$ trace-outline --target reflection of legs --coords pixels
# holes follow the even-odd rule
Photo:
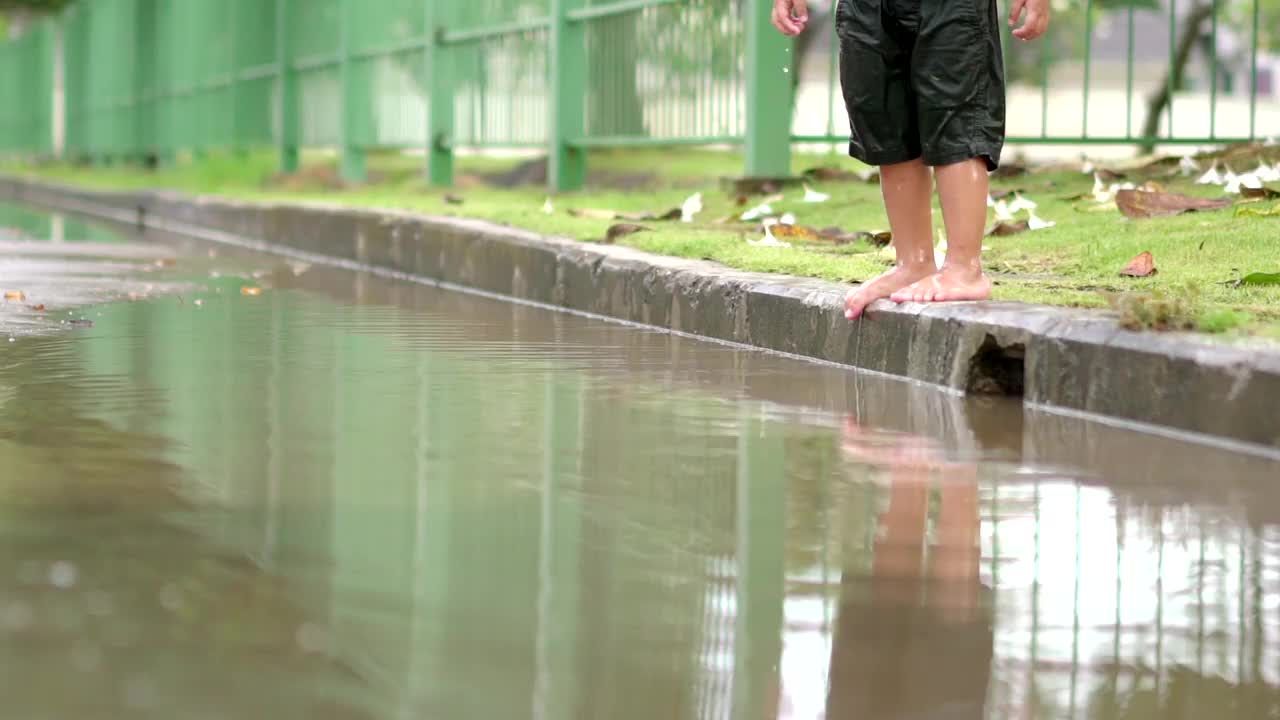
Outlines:
[[[918,587],[923,568],[923,550],[929,491],[929,471],[908,466],[887,469],[893,475],[888,509],[881,515],[873,555],[873,573],[875,593],[877,602],[915,603],[914,589]],[[909,590],[914,597],[900,597],[905,589]]]
[[[959,470],[944,483],[941,492],[941,503],[936,530],[936,541],[931,553],[930,574],[935,592],[943,594],[934,601],[944,619],[953,622],[964,622],[972,619],[980,604],[979,563],[980,558],[978,500],[975,467],[964,470]]]

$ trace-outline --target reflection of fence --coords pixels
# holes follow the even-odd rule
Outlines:
[[[340,147],[347,179],[365,178],[365,153],[379,149],[424,148],[434,182],[451,182],[453,152],[459,148],[547,148],[552,186],[570,188],[583,182],[587,148],[724,143],[745,145],[749,175],[781,175],[789,172],[788,133],[794,141],[841,142],[844,126],[829,23],[819,24],[808,63],[793,63],[792,44],[768,27],[769,0],[475,0],[468,2],[397,0],[99,0],[74,4],[63,16],[0,48],[0,150],[35,156],[50,152],[55,22],[66,32],[66,149],[75,158],[102,161],[168,160],[180,152],[278,145],[284,169],[296,168],[298,147]],[[1259,62],[1260,0],[1251,0],[1251,11],[1228,23],[1226,4],[1103,12],[1086,0],[1084,10],[1061,13],[1056,38],[1031,50],[1007,42],[1017,81],[1010,94],[1010,130],[1015,142],[1130,145],[1143,142],[1205,143],[1254,138],[1280,119],[1280,109],[1268,93],[1276,63]],[[1152,67],[1171,98],[1153,125],[1146,122]],[[1162,72],[1187,51],[1192,77]],[[1083,30],[1083,48],[1071,45]],[[1072,69],[1064,86],[1060,69]]]

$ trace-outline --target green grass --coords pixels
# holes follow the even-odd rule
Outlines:
[[[598,208],[629,212],[662,212],[678,206],[694,190],[702,190],[706,208],[696,223],[644,222],[653,231],[627,236],[621,242],[649,252],[713,260],[738,269],[809,276],[854,283],[883,271],[892,255],[861,242],[836,247],[826,242],[796,242],[792,248],[756,248],[745,242],[761,235],[758,225],[735,222],[717,224],[712,221],[743,211],[718,180],[740,173],[741,159],[735,152],[683,149],[597,152],[590,157],[595,189],[554,198],[555,214],[543,214],[544,191],[538,186],[499,190],[486,184],[485,174],[510,170],[518,160],[479,157],[459,158],[457,194],[464,204],[446,204],[443,191],[429,188],[421,182],[421,159],[385,154],[369,159],[373,182],[361,187],[336,188],[333,156],[307,155],[303,172],[291,178],[277,178],[270,153],[204,157],[149,172],[132,167],[0,166],[0,170],[93,188],[130,189],[158,187],[250,199],[318,201],[478,218],[585,241],[602,238],[611,221],[571,217],[568,209]],[[1280,272],[1280,217],[1237,216],[1232,209],[1131,221],[1110,206],[1066,198],[1087,192],[1093,181],[1079,172],[1035,173],[993,183],[994,189],[1021,189],[1039,204],[1038,216],[1058,223],[1054,228],[986,239],[984,258],[994,280],[996,299],[1074,306],[1105,307],[1116,294],[1169,300],[1180,315],[1172,327],[1189,326],[1207,332],[1280,337],[1280,287],[1234,287],[1229,282],[1247,272]],[[860,231],[888,229],[877,185],[855,182],[815,184],[833,199],[821,204],[800,203],[801,189],[788,190],[773,210],[794,213],[802,225]],[[1144,279],[1121,278],[1119,272],[1137,253],[1152,252],[1159,273]],[[794,166],[796,173],[821,165],[857,169],[855,163],[837,155],[797,155]],[[1216,193],[1180,178],[1159,177],[1168,190],[1204,196]]]

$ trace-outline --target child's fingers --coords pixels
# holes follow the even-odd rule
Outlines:
[[[1016,24],[1026,5],[1026,0],[1014,0],[1011,6],[1009,20],[1009,24],[1012,28]]]
[[[807,0],[792,0],[792,9],[791,13],[792,17],[796,19],[801,27],[807,24],[808,16]]]
[[[795,35],[799,33],[799,29],[793,21],[788,13],[780,7],[775,6],[771,19],[773,24],[778,30],[787,35]]]
[[[1012,34],[1019,39],[1026,41],[1032,40],[1038,38],[1047,30],[1048,22],[1048,15],[1038,13],[1033,10],[1029,12],[1022,26],[1014,30]]]

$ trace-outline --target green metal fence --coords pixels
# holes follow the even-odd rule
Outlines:
[[[52,148],[53,34],[51,27],[46,24],[16,40],[0,45],[0,155],[36,156],[49,154]]]
[[[40,156],[52,151],[52,73],[57,27],[65,34],[66,155],[96,162],[170,160],[179,154],[278,146],[283,170],[297,169],[300,148],[340,149],[345,179],[362,181],[368,151],[421,148],[433,183],[451,183],[455,151],[466,148],[546,149],[551,187],[566,190],[584,182],[586,152],[592,148],[652,145],[741,145],[748,176],[786,176],[792,142],[842,143],[846,137],[830,6],[815,0],[815,38],[798,45],[769,27],[769,0],[112,0],[79,3],[16,40],[0,46],[0,152]],[[1104,144],[1209,143],[1255,139],[1280,123],[1276,89],[1280,61],[1263,50],[1279,40],[1267,0],[1166,0],[1149,10],[1102,0],[1076,0],[1056,15],[1053,35],[1035,46],[1007,41],[1011,143]],[[1147,123],[1147,96],[1163,90],[1170,98]],[[1185,55],[1191,59],[1183,72],[1165,72]]]

